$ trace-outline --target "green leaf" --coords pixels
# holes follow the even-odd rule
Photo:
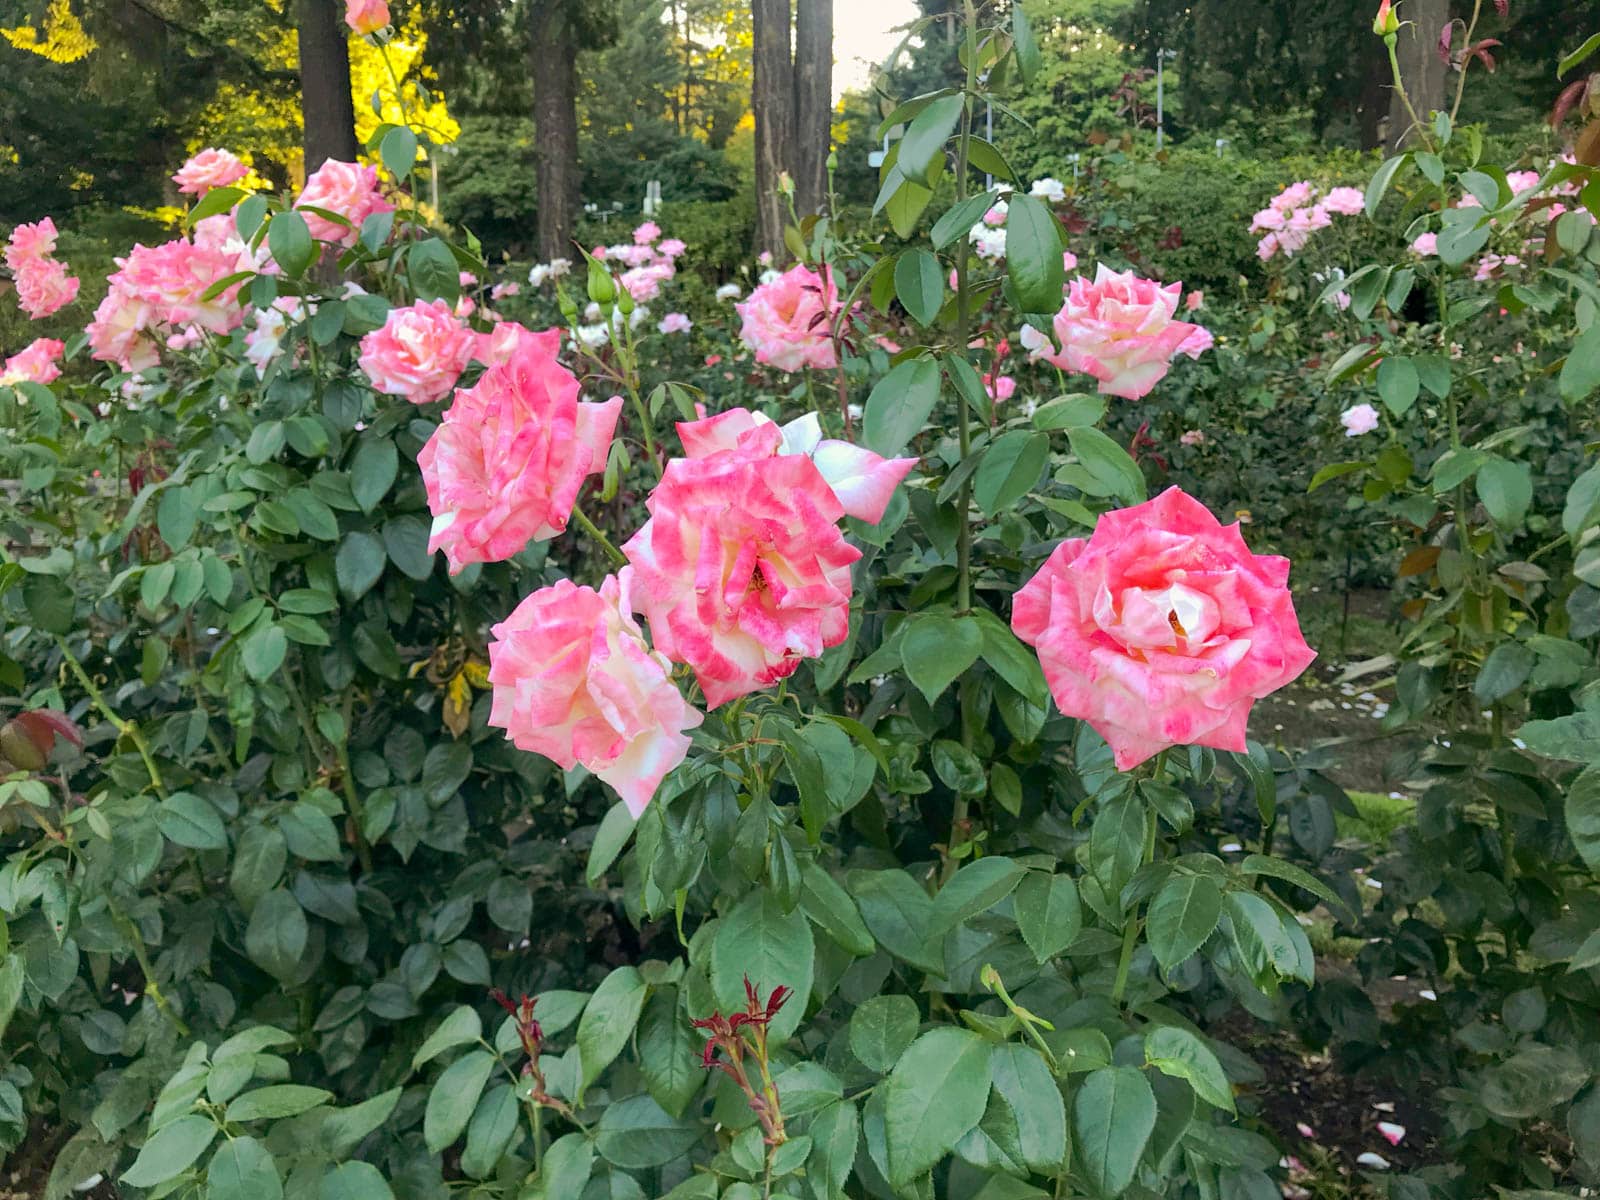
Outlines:
[[[1145,481],[1142,473],[1125,449],[1099,430],[1087,427],[1069,428],[1068,437],[1073,453],[1098,481],[1128,504],[1134,504],[1145,500]]]
[[[411,173],[415,165],[418,147],[418,138],[407,126],[395,125],[385,134],[380,145],[380,158],[397,183],[404,182]]]
[[[165,490],[157,509],[157,528],[163,541],[175,552],[184,548],[192,536],[198,520],[199,507],[194,494],[188,487],[174,486]]]
[[[1131,1067],[1108,1067],[1089,1073],[1074,1097],[1073,1120],[1077,1148],[1083,1172],[1100,1195],[1110,1198],[1122,1194],[1130,1185],[1156,1122],[1157,1104],[1149,1083],[1140,1071]]]
[[[1007,684],[1032,705],[1043,710],[1048,704],[1049,692],[1038,657],[1033,650],[1023,645],[1007,625],[987,609],[979,608],[972,612],[971,617],[979,627],[982,639],[981,657]]]
[[[1169,972],[1196,952],[1216,928],[1222,911],[1222,894],[1216,883],[1208,877],[1197,875],[1173,875],[1159,890],[1150,905],[1147,917],[1147,931],[1152,952],[1163,969]]]
[[[336,828],[331,818],[313,804],[301,800],[279,815],[278,825],[289,851],[298,857],[312,862],[337,862],[343,858]]]
[[[948,686],[975,662],[983,648],[982,629],[970,618],[961,618],[923,612],[910,619],[901,642],[901,655],[906,675],[932,705]]]
[[[988,856],[965,864],[949,879],[934,897],[931,936],[942,937],[961,923],[988,910],[1012,893],[1027,873],[1025,868],[1010,858],[998,856]]]
[[[884,1129],[891,1187],[902,1189],[937,1165],[983,1117],[990,1087],[990,1045],[971,1031],[945,1026],[921,1035],[903,1054],[885,1084]]]
[[[349,601],[359,600],[377,581],[381,575],[388,557],[384,544],[377,535],[366,531],[355,531],[346,535],[340,545],[335,558],[335,575],[341,591]]]
[[[207,1164],[206,1200],[280,1200],[283,1195],[282,1183],[275,1160],[268,1150],[253,1137],[243,1136],[232,1139],[218,1149]]]
[[[800,1024],[812,987],[815,946],[810,923],[799,908],[785,913],[778,897],[767,889],[749,893],[719,924],[711,945],[709,974],[713,997],[724,1014],[743,1009],[746,1002],[744,983],[746,977],[764,999],[778,986],[791,987],[796,995],[773,1019],[769,1028],[776,1044],[792,1036]]]
[[[398,451],[393,441],[387,437],[363,440],[350,463],[351,494],[364,512],[371,513],[388,492],[397,477],[398,469]]]
[[[821,1185],[817,1193],[831,1197],[843,1195],[843,1190],[858,1153],[860,1137],[860,1118],[856,1105],[845,1099],[823,1109],[813,1118],[809,1128],[812,1146],[807,1163],[807,1176]]]
[[[1596,322],[1576,338],[1568,354],[1560,375],[1559,384],[1562,397],[1571,404],[1583,400],[1600,385],[1600,322]]]
[[[515,1089],[506,1083],[488,1090],[479,1103],[467,1127],[466,1142],[460,1161],[462,1170],[469,1178],[486,1179],[493,1173],[518,1130],[521,1108]]]
[[[593,840],[586,869],[586,879],[591,885],[601,878],[619,855],[636,828],[636,821],[623,802],[619,801],[610,808],[602,819]]]
[[[1015,917],[1022,937],[1040,965],[1066,950],[1077,937],[1082,928],[1082,911],[1077,889],[1070,875],[1054,874],[1031,873],[1019,884],[1014,901]]]
[[[394,1111],[402,1093],[403,1088],[395,1087],[359,1104],[347,1108],[330,1110],[321,1116],[320,1137],[322,1143],[333,1156],[342,1157],[351,1153],[362,1140],[388,1120]]]
[[[1276,858],[1251,853],[1239,865],[1240,873],[1263,875],[1284,881],[1314,894],[1326,904],[1342,919],[1348,919],[1353,915],[1347,903],[1331,887],[1309,872],[1295,865]]]
[[[13,952],[0,963],[0,1036],[3,1036],[22,994],[25,978],[25,966],[22,956]]]
[[[973,495],[981,511],[991,516],[1013,506],[1030,492],[1039,482],[1049,457],[1049,439],[1046,433],[1023,430],[1013,430],[1003,434],[989,445],[974,477]]]
[[[863,437],[868,448],[885,457],[894,457],[923,428],[938,399],[940,387],[940,373],[937,362],[931,358],[924,357],[905,361],[890,370],[873,389],[866,403],[863,419]]]
[[[1600,712],[1584,710],[1554,719],[1527,722],[1517,731],[1517,735],[1531,752],[1548,758],[1578,762],[1600,761]]]
[[[581,1133],[570,1133],[556,1140],[546,1151],[538,1179],[545,1200],[555,1200],[587,1194],[585,1190],[592,1174],[595,1153],[593,1143]]]
[[[915,181],[903,180],[899,187],[888,199],[884,206],[884,210],[896,234],[902,238],[908,238],[914,233],[918,221],[934,194],[932,189]]]
[[[1041,64],[1041,53],[1030,22],[1021,3],[1012,7],[1012,35],[1018,70],[1024,84],[1031,84]]]
[[[1185,1029],[1175,1026],[1159,1026],[1150,1031],[1145,1037],[1145,1051],[1147,1062],[1169,1076],[1184,1079],[1201,1099],[1215,1107],[1231,1112],[1236,1111],[1231,1085],[1215,1053],[1197,1036]]]
[[[1368,185],[1365,196],[1365,211],[1368,218],[1374,218],[1384,196],[1398,172],[1406,163],[1410,155],[1409,153],[1396,156],[1385,161],[1375,173]]]
[[[1562,518],[1562,526],[1569,538],[1574,538],[1600,516],[1600,464],[1595,464],[1579,475],[1568,490]]]
[[[454,305],[460,294],[460,269],[454,256],[447,245],[439,238],[433,237],[413,245],[406,256],[407,274],[413,290],[419,299],[427,302],[442,299]]]
[[[1414,364],[1407,358],[1387,357],[1379,366],[1377,372],[1377,385],[1380,396],[1386,406],[1397,417],[1402,416],[1415,404],[1420,388],[1420,377]]]
[[[175,844],[186,848],[200,850],[218,850],[227,848],[228,841],[224,825],[214,807],[202,798],[187,792],[176,792],[160,803],[155,815],[156,824],[166,838]]]
[[[897,258],[894,273],[896,293],[903,307],[920,324],[925,326],[933,324],[943,304],[945,287],[938,261],[928,250],[913,249],[902,252]]]
[[[865,922],[878,944],[895,956],[929,973],[938,974],[944,971],[943,954],[939,943],[928,936],[933,916],[933,903],[927,894],[905,870],[851,871],[847,877],[847,883]]]
[[[304,217],[296,211],[286,210],[273,215],[268,226],[267,243],[272,257],[289,278],[299,278],[316,259],[319,248],[310,233]]]
[[[881,1074],[890,1072],[917,1034],[920,1018],[916,1004],[911,997],[901,994],[886,994],[873,997],[858,1007],[850,1019],[848,1034],[850,1050],[863,1065]]]
[[[1056,1174],[1065,1159],[1067,1150],[1066,1112],[1061,1093],[1043,1057],[1031,1046],[1008,1042],[992,1047],[990,1066],[994,1089],[1010,1108],[1015,1121],[1016,1147],[1021,1153],[1024,1165],[1041,1174]]]
[[[664,988],[654,993],[645,1006],[639,1025],[638,1047],[640,1070],[650,1094],[661,1108],[674,1117],[681,1117],[692,1098],[704,1085],[706,1073],[700,1058],[704,1043],[681,1010],[677,988]]]
[[[580,1020],[576,1037],[581,1063],[581,1086],[586,1089],[615,1059],[632,1036],[649,990],[638,970],[628,965],[612,970],[591,996]]]
[[[269,624],[256,629],[242,643],[241,658],[247,673],[259,683],[271,678],[282,664],[287,651],[287,638],[282,628],[275,624]]]
[[[644,1170],[661,1166],[683,1157],[700,1136],[700,1125],[670,1116],[650,1095],[637,1095],[614,1102],[606,1107],[596,1128],[596,1147],[602,1157],[615,1166],[631,1170]]]
[[[1476,480],[1477,492],[1491,518],[1503,530],[1509,531],[1521,525],[1532,501],[1533,489],[1530,468],[1524,463],[1513,462],[1494,456],[1480,468]]]
[[[1504,641],[1496,646],[1485,661],[1473,685],[1474,698],[1485,704],[1500,700],[1515,691],[1527,681],[1537,663],[1537,654],[1525,644],[1513,641]]]
[[[424,1141],[430,1153],[438,1153],[451,1144],[460,1136],[477,1105],[485,1085],[496,1064],[496,1058],[486,1050],[472,1050],[450,1065],[435,1083],[429,1093],[424,1114]]]
[[[320,1088],[290,1084],[266,1086],[240,1095],[228,1105],[224,1119],[231,1123],[265,1119],[276,1119],[295,1116],[333,1100],[333,1094]]]
[[[366,1162],[352,1161],[337,1166],[322,1177],[319,1185],[318,1200],[393,1200],[392,1190],[376,1167]]]
[[[1065,280],[1064,253],[1059,227],[1047,206],[1040,199],[1014,193],[1010,199],[1006,220],[1007,237],[1006,252],[1010,282],[1021,310],[1028,313],[1054,313],[1061,307]]]
[[[251,914],[245,937],[246,952],[250,960],[281,982],[291,980],[298,970],[308,940],[308,928],[304,912],[291,893],[280,887],[268,892],[258,900]]]
[[[897,167],[905,178],[913,181],[926,178],[937,154],[941,153],[960,119],[965,101],[961,94],[937,98],[920,111],[911,122],[899,144]]]
[[[1590,767],[1581,773],[1571,784],[1564,802],[1565,816],[1568,832],[1579,854],[1592,873],[1600,874],[1600,769]],[[1591,747],[1592,754],[1600,747]]]
[[[997,192],[987,191],[967,198],[951,207],[934,224],[930,232],[930,239],[936,250],[943,250],[952,243],[967,235],[973,225],[979,222],[993,205],[998,196]]]
[[[411,1065],[414,1070],[436,1057],[445,1050],[460,1045],[477,1042],[482,1036],[482,1023],[478,1013],[470,1006],[462,1005],[451,1012],[433,1033],[429,1035],[413,1056]]]
[[[876,950],[876,943],[868,930],[852,897],[822,866],[814,861],[808,861],[801,868],[801,907],[809,919],[844,949],[858,957],[870,955]]]
[[[1600,33],[1596,33],[1587,38],[1576,50],[1562,58],[1558,64],[1557,73],[1558,78],[1582,63],[1600,49]]]
[[[174,1178],[192,1165],[216,1137],[219,1128],[210,1118],[190,1114],[177,1119],[158,1130],[142,1147],[133,1165],[121,1177],[121,1182],[131,1187],[150,1188]]]

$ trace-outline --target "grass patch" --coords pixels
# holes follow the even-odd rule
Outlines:
[[[1356,791],[1347,793],[1358,811],[1358,817],[1336,814],[1337,829],[1341,837],[1357,839],[1376,849],[1387,847],[1396,831],[1415,820],[1415,801],[1408,797],[1397,798],[1384,794]]]

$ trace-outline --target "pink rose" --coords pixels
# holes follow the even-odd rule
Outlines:
[[[65,350],[64,343],[56,339],[40,338],[35,340],[21,351],[5,360],[0,369],[0,386],[10,386],[23,382],[30,382],[47,385],[60,377],[61,372],[57,364]]]
[[[1063,262],[1064,270],[1069,273],[1076,271],[1080,263],[1078,258],[1072,251],[1065,251],[1063,254]]]
[[[1430,257],[1437,254],[1437,234],[1430,232],[1423,232],[1411,244],[1411,251],[1423,257]]]
[[[685,241],[675,238],[662,240],[657,249],[661,256],[671,259],[681,256],[687,249]]]
[[[1211,350],[1214,345],[1214,338],[1211,332],[1204,327],[1196,325],[1193,330],[1178,348],[1178,353],[1183,354],[1194,360],[1198,360],[1201,354]]]
[[[72,302],[77,297],[80,280],[68,275],[64,264],[49,257],[25,261],[20,269],[16,271],[14,280],[17,290],[19,307],[32,319],[37,320],[50,316]]]
[[[1185,307],[1187,311],[1192,312],[1198,311],[1203,307],[1204,301],[1204,295],[1202,291],[1195,290],[1188,293],[1185,299]]]
[[[52,218],[46,217],[36,223],[15,225],[8,238],[4,253],[5,262],[15,272],[21,270],[24,263],[47,258],[53,254],[58,236],[58,231]]]
[[[418,458],[434,518],[428,552],[444,549],[452,574],[472,563],[509,559],[532,541],[551,538],[565,529],[584,477],[602,470],[622,402],[619,396],[602,403],[579,402],[579,381],[557,361],[561,331],[551,330],[515,337],[504,361],[488,368],[473,388],[457,390],[455,400]]]
[[[1360,436],[1373,431],[1379,427],[1380,421],[1378,411],[1370,404],[1364,403],[1352,407],[1341,414],[1340,420],[1348,437]]]
[[[1315,657],[1301,635],[1287,584],[1289,560],[1251,554],[1235,525],[1223,527],[1202,504],[1174,487],[1150,502],[1102,515],[1091,538],[1062,541],[1039,572],[1015,595],[1012,624],[1019,638],[1037,648],[1051,691],[1062,714],[1087,721],[1111,745],[1118,769],[1127,770],[1171,745],[1196,745],[1244,752],[1247,719],[1253,703],[1296,678]]]
[[[449,304],[442,299],[427,303],[418,301],[406,308],[391,309],[382,327],[366,334],[360,342],[359,366],[379,392],[403,397],[416,404],[434,403],[448,394],[476,350],[477,336],[456,319]]]
[[[1286,213],[1274,207],[1269,207],[1254,214],[1250,228],[1250,232],[1275,232],[1281,230],[1286,226],[1288,218]]]
[[[646,221],[633,231],[633,240],[636,246],[648,246],[659,239],[662,231],[654,221]]]
[[[1143,398],[1167,373],[1171,357],[1187,349],[1200,326],[1174,319],[1182,284],[1163,285],[1125,272],[1115,272],[1100,264],[1094,282],[1077,276],[1068,285],[1065,303],[1052,322],[1063,351],[1055,353],[1046,337],[1030,327],[1023,329],[1022,340],[1034,359],[1042,359],[1066,370],[1088,374],[1099,380],[1099,392],[1129,399]]]
[[[634,267],[623,273],[619,278],[620,283],[637,304],[645,304],[659,297],[662,284],[676,273],[670,263]]]
[[[755,351],[756,361],[791,373],[808,367],[830,370],[837,366],[836,352],[830,336],[829,324],[838,306],[837,289],[829,273],[820,275],[799,263],[773,281],[756,287],[748,298],[735,306],[743,321],[740,335],[745,344]]]
[[[801,662],[843,642],[848,635],[852,564],[861,556],[836,527],[845,511],[816,465],[803,454],[749,457],[736,450],[668,462],[663,478],[647,501],[650,519],[622,548],[636,572],[640,607],[647,617],[655,646],[668,657],[692,668],[711,708],[792,675]]]
[[[199,196],[214,188],[228,186],[244,178],[250,170],[235,154],[223,149],[207,148],[190,157],[172,177],[181,193]]]
[[[388,26],[392,22],[386,0],[347,0],[345,20],[347,25],[356,33],[362,35],[371,34]]]
[[[686,314],[679,312],[667,313],[658,324],[658,330],[663,334],[687,334],[692,327],[692,322]]]
[[[509,297],[514,297],[520,294],[521,286],[517,281],[498,283],[492,287],[490,293],[492,301],[499,301]]]
[[[1017,385],[1016,381],[1012,376],[1002,375],[997,379],[989,374],[982,376],[985,388],[991,399],[996,402],[1004,402],[1010,400],[1015,393]]]
[[[376,168],[330,159],[325,162],[311,175],[295,204],[296,208],[319,208],[338,215],[350,223],[348,227],[309,212],[303,214],[313,238],[347,247],[356,244],[363,223],[370,214],[392,212],[395,207],[379,193]]]
[[[647,648],[629,602],[630,568],[606,578],[599,591],[564,580],[528,595],[506,620],[492,628],[489,679],[494,691],[489,723],[502,728],[519,748],[544,755],[568,771],[579,763],[617,791],[635,818],[640,816],[663,778],[685,758],[691,741],[684,731],[699,726],[704,716],[686,702],[670,678],[671,661]]]
[[[1291,210],[1302,206],[1309,202],[1315,194],[1315,187],[1308,181],[1300,181],[1288,186],[1269,202],[1269,206],[1281,212],[1287,213]]]
[[[823,438],[819,418],[811,412],[780,427],[763,415],[739,407],[691,422],[677,422],[677,429],[688,459],[698,459],[729,451],[753,460],[780,455],[802,455],[811,459],[834,494],[845,514],[874,525],[882,519],[894,490],[918,460],[914,458],[885,459],[871,451],[845,441]]]
[[[1206,444],[1207,440],[1204,430],[1192,429],[1183,433],[1180,438],[1180,443],[1187,447],[1194,447]]]
[[[1365,197],[1361,190],[1353,187],[1343,186],[1331,189],[1323,199],[1322,205],[1329,212],[1340,215],[1358,215],[1365,211]]]

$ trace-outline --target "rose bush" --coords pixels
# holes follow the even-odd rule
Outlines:
[[[893,251],[831,218],[806,217],[790,235],[801,262],[667,330],[684,247],[648,225],[569,270],[543,264],[524,296],[407,201],[424,137],[403,125],[378,128],[364,164],[325,163],[291,201],[220,183],[195,202],[183,237],[128,253],[62,378],[7,383],[8,542],[0,569],[4,678],[20,712],[0,733],[6,864],[0,871],[0,1132],[17,1146],[36,1112],[60,1125],[50,1194],[108,1175],[130,1194],[699,1199],[1273,1194],[1280,1155],[1244,1099],[1256,1068],[1215,1034],[1225,1013],[1358,1012],[1321,1003],[1303,913],[1320,903],[1350,928],[1401,925],[1361,962],[1372,973],[1437,941],[1398,885],[1368,914],[1346,878],[1323,880],[1339,789],[1245,731],[1250,706],[1310,662],[1288,591],[1288,565],[1181,491],[1146,498],[1169,464],[1122,434],[1244,367],[1207,299],[1176,314],[1183,287],[1120,259],[1077,277],[1055,211],[1066,185],[982,191],[973,126],[996,88],[1028,85],[1037,51],[1022,7],[1001,28],[964,24],[964,86],[903,105],[879,204],[903,246]],[[1499,718],[1418,758],[1442,783],[1512,797],[1511,849],[1589,843],[1585,784],[1567,789],[1567,826],[1549,817],[1564,780],[1504,740],[1508,696],[1538,696],[1548,751],[1580,745],[1590,664],[1570,617],[1527,568],[1586,572],[1592,484],[1539,510],[1571,515],[1567,543],[1489,568],[1534,511],[1500,429],[1457,448],[1462,412],[1452,408],[1449,487],[1415,486],[1392,452],[1323,474],[1361,475],[1438,573],[1404,664],[1399,726],[1493,678]],[[1373,317],[1395,283],[1350,273],[1348,322],[1374,321],[1334,381],[1367,378],[1396,422],[1396,370],[1432,333]],[[1531,955],[1572,943],[1592,882],[1563,866],[1571,915],[1528,883],[1513,935]],[[1452,841],[1452,886],[1504,912],[1479,866],[1498,844],[1463,826],[1449,790],[1428,803]],[[1507,1060],[1493,1087],[1548,1076],[1585,1131],[1588,1080],[1490,1032],[1478,1043]],[[1425,218],[1509,233],[1535,203],[1495,191],[1495,203]],[[1561,1006],[1549,1036],[1577,1028],[1585,992],[1544,982]],[[1594,390],[1585,331],[1562,371],[1581,400]],[[1451,462],[1474,465],[1483,513],[1464,505]],[[351,26],[381,31],[386,8],[352,3]],[[1520,1036],[1539,1006],[1523,997],[1503,1022]],[[1396,183],[1398,166],[1365,194],[1372,211]],[[1451,934],[1468,963],[1477,916]]]

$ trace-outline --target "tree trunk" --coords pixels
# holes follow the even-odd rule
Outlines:
[[[329,159],[354,162],[357,152],[347,35],[337,0],[298,0],[297,21],[302,101],[304,165],[307,176]]]
[[[571,256],[575,214],[579,200],[575,60],[578,48],[567,0],[537,0],[532,6],[532,74],[537,172],[537,250],[544,261]]]
[[[823,210],[827,195],[826,161],[831,143],[833,40],[833,0],[796,0],[794,68],[795,116],[793,152],[797,210],[803,215]]]
[[[781,256],[784,252],[783,231],[786,220],[786,205],[779,193],[779,174],[794,167],[788,156],[792,143],[794,91],[791,49],[791,0],[752,0],[753,42],[752,108],[754,113],[757,208],[757,249]]]
[[[1448,0],[1413,0],[1405,9],[1406,21],[1399,32],[1396,52],[1404,85],[1418,119],[1427,121],[1434,110],[1444,107],[1448,70],[1436,48],[1449,15]],[[1392,150],[1400,149],[1414,141],[1412,116],[1397,91],[1390,104],[1388,141]]]

